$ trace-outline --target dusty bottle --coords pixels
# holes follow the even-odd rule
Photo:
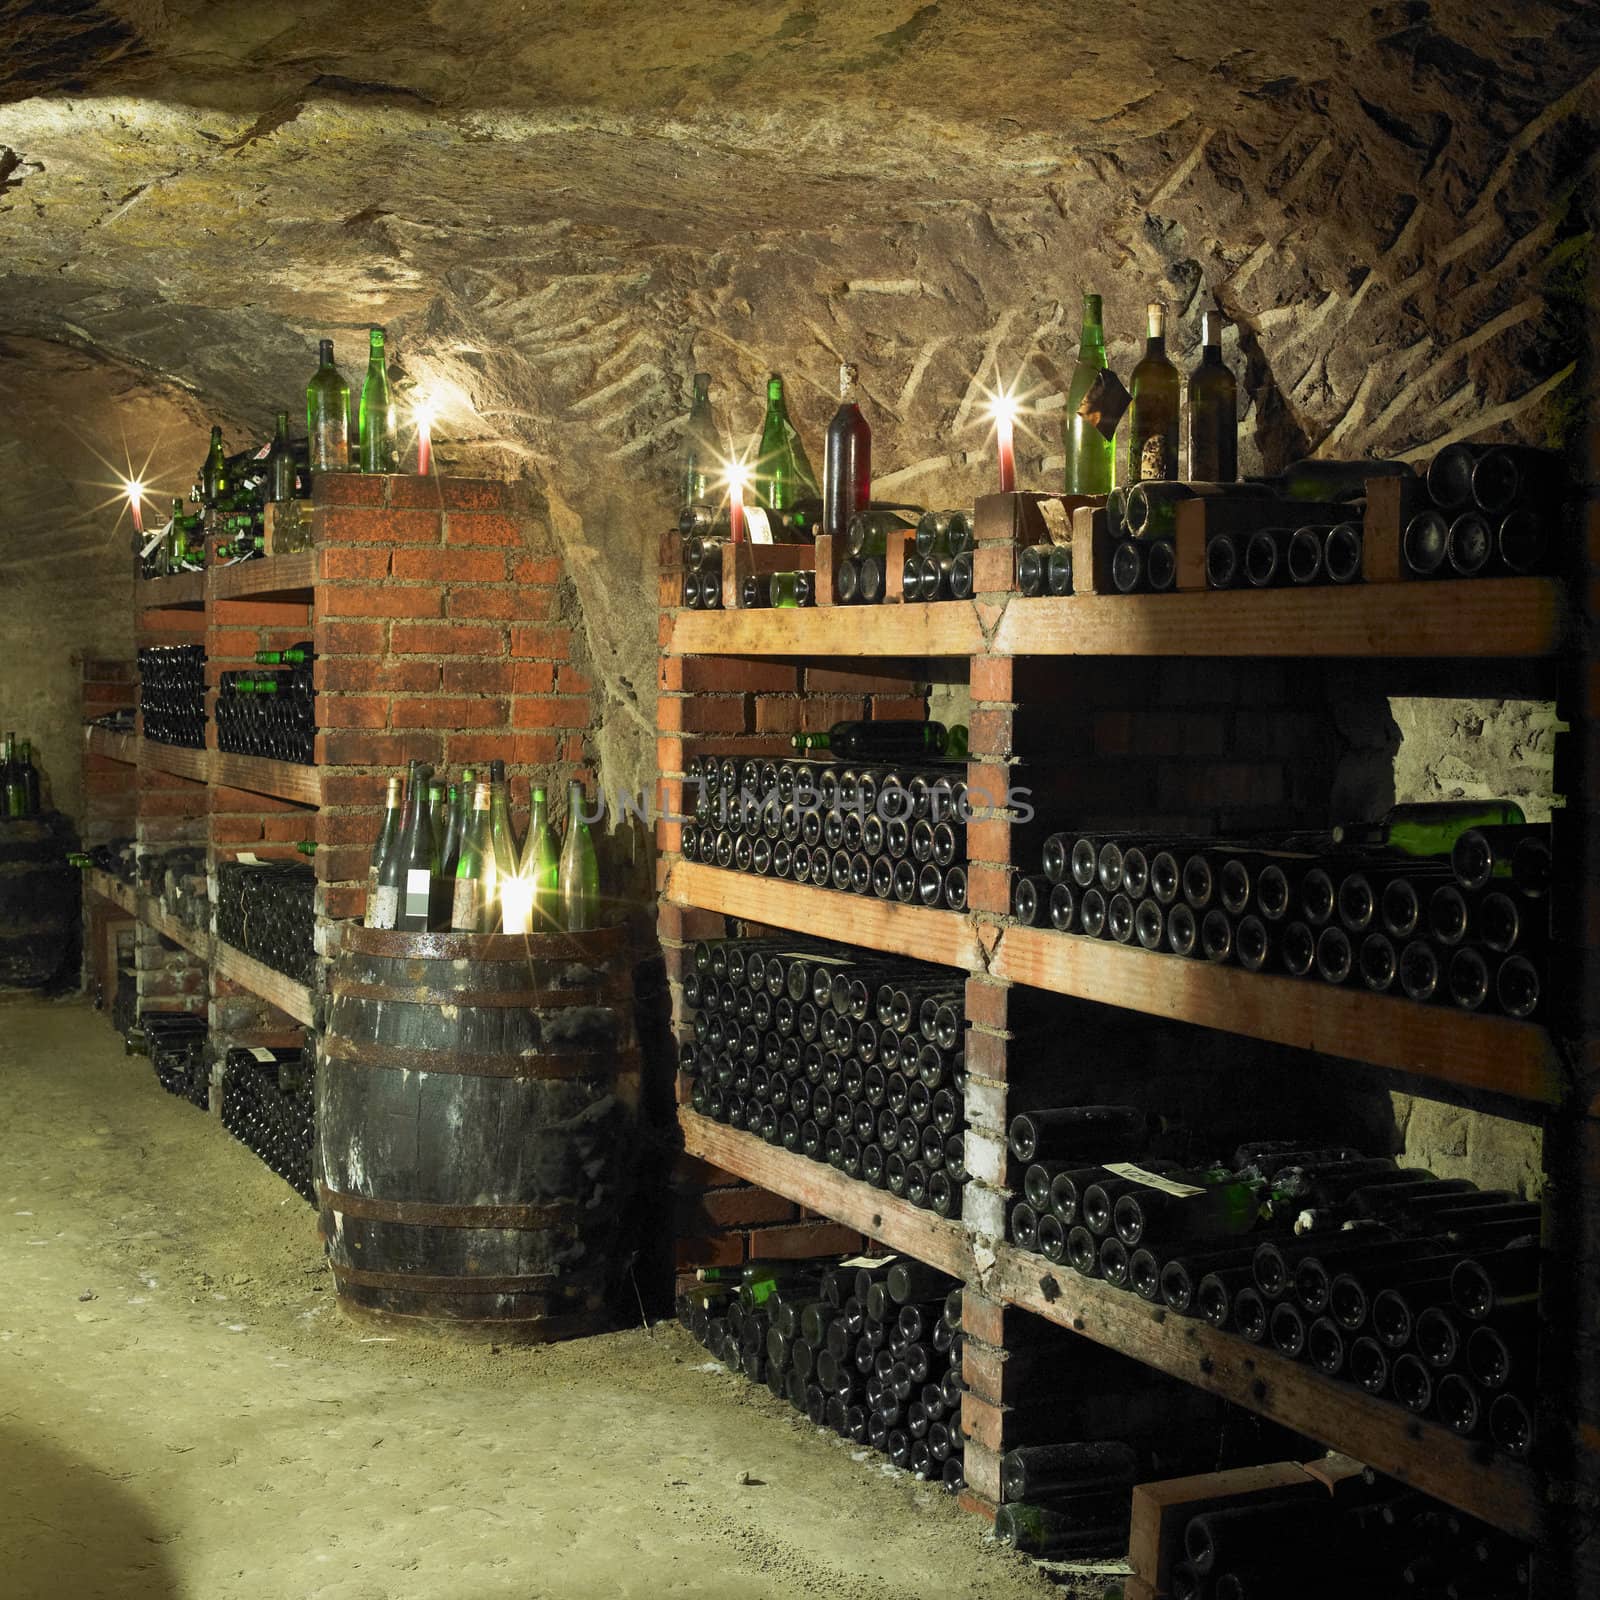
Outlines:
[[[829,427],[826,440],[823,494],[823,534],[843,539],[852,516],[867,509],[871,487],[871,430],[861,412],[856,395],[858,374],[856,366],[846,363],[839,368],[841,404]]]
[[[388,781],[385,816],[369,864],[368,889],[365,925],[370,928],[386,929],[395,927],[398,915],[398,889],[392,884],[386,891],[381,878],[385,868],[395,855],[401,823],[401,779],[392,776]]]
[[[1132,373],[1127,482],[1134,483],[1145,480],[1169,481],[1178,477],[1179,415],[1179,374],[1166,354],[1166,307],[1154,301],[1147,308],[1147,344],[1145,354]]]
[[[350,470],[349,429],[349,388],[334,362],[333,341],[319,340],[319,366],[308,385],[306,398],[310,471],[315,472],[344,472]]]

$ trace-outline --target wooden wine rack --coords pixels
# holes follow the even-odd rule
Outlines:
[[[1600,676],[1588,663],[1596,590],[1543,576],[1427,583],[1380,581],[1400,508],[1391,485],[1371,497],[1366,582],[1341,589],[1020,598],[1007,542],[1027,516],[1026,497],[990,496],[978,504],[977,595],[966,602],[710,612],[683,610],[681,542],[662,538],[659,751],[667,813],[658,825],[660,920],[679,1039],[689,1037],[681,985],[696,939],[720,935],[732,918],[951,966],[967,973],[968,1068],[983,1082],[976,1115],[969,1095],[968,1172],[1000,1171],[1001,1183],[968,1182],[960,1222],[938,1219],[851,1178],[694,1114],[680,1078],[679,1119],[689,1154],[964,1280],[968,1313],[968,1507],[993,1515],[1010,1408],[1028,1398],[996,1378],[1017,1312],[1045,1318],[1322,1441],[1538,1546],[1537,1600],[1600,1593],[1600,1552],[1589,1538],[1600,1484],[1600,1349],[1590,1329],[1600,1308],[1600,1127],[1594,1080],[1600,1069],[1600,890]],[[927,911],[686,861],[679,853],[687,760],[697,753],[783,758],[789,732],[849,717],[915,715],[918,679],[965,676],[972,694],[970,785],[988,790],[1011,773],[1039,664],[1051,658],[1069,699],[1075,661],[1316,662],[1382,663],[1397,693],[1532,693],[1555,698],[1569,726],[1558,763],[1557,863],[1576,891],[1558,906],[1557,990],[1542,1025],[1481,1016],[1287,978],[1268,977],[1017,925],[1009,913],[1012,875],[1034,857],[993,811],[968,824],[969,912]],[[1011,1061],[1010,1000],[1032,988],[1369,1064],[1417,1094],[1447,1093],[1545,1127],[1548,1237],[1561,1256],[1547,1280],[1544,1404],[1536,1459],[1523,1465],[1359,1390],[1020,1251],[1005,1242],[1007,1087],[1022,1065]],[[1078,509],[1074,552],[1086,554],[1095,513]],[[1586,560],[1600,559],[1600,515],[1589,509]]]

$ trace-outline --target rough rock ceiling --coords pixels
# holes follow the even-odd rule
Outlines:
[[[1084,286],[1106,292],[1114,362],[1131,363],[1142,302],[1158,292],[1180,312],[1179,349],[1193,346],[1201,304],[1217,297],[1238,326],[1228,355],[1246,380],[1246,467],[1298,453],[1412,450],[1483,425],[1537,435],[1563,418],[1578,361],[1600,108],[1600,8],[1581,0],[1299,5],[1240,0],[1223,10],[1152,0],[1121,8],[1041,0],[778,4],[437,0],[399,12],[206,0],[0,0],[0,332],[62,342],[189,388],[206,411],[253,430],[302,390],[315,336],[343,332],[346,368],[359,366],[353,330],[383,320],[406,374],[445,395],[449,453],[524,472],[570,558],[623,767],[640,768],[651,714],[653,543],[664,514],[686,370],[716,371],[725,422],[753,429],[765,370],[785,370],[807,429],[821,429],[841,353],[861,362],[878,429],[878,465],[908,495],[969,498],[982,481],[980,386],[1018,373],[1050,403]],[[1049,482],[1055,425],[1047,411],[1023,451],[1025,474]]]

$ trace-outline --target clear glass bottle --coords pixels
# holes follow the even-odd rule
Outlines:
[[[589,825],[583,820],[584,790],[581,782],[573,781],[569,786],[567,823],[559,863],[559,895],[562,927],[570,931],[583,931],[597,927],[599,904],[599,884],[598,861]]]
[[[683,508],[707,504],[713,499],[712,489],[720,455],[719,442],[709,394],[710,374],[697,371],[693,377],[693,398],[686,427],[680,462],[680,480]]]
[[[349,441],[349,387],[335,364],[333,340],[319,340],[319,365],[308,385],[306,394],[309,464],[310,472],[348,472],[351,468]]]

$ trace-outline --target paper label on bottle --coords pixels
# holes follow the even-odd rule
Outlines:
[[[417,918],[426,923],[430,913],[433,875],[428,869],[407,869],[403,913],[406,920]]]
[[[276,1058],[272,1050],[262,1047],[250,1047],[250,1054],[259,1063],[267,1065],[276,1064]]]
[[[1096,377],[1076,409],[1077,414],[1109,440],[1113,437],[1122,418],[1131,403],[1131,396],[1116,374],[1109,369],[1103,369]]]
[[[771,524],[766,510],[758,506],[746,507],[744,512],[747,537],[750,543],[755,544],[770,545],[774,543]]]
[[[399,907],[399,887],[380,884],[373,889],[369,902],[367,926],[380,930],[392,930],[397,926]]]
[[[1188,1198],[1202,1195],[1207,1192],[1205,1188],[1183,1183],[1131,1163],[1113,1163],[1106,1165],[1106,1170],[1118,1176],[1132,1180],[1177,1198]]]
[[[452,905],[451,925],[455,931],[478,932],[480,928],[483,901],[481,880],[474,878],[464,879],[458,878],[455,884]]]

